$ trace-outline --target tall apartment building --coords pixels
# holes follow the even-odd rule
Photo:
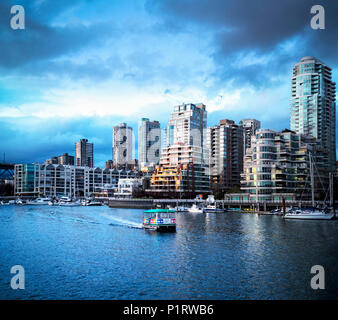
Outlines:
[[[225,191],[230,189],[235,186],[240,186],[240,175],[243,169],[243,131],[241,126],[237,125],[231,120],[224,119],[220,121],[219,125],[208,128],[206,136],[206,149],[208,150],[209,164],[209,173],[211,181],[219,186],[221,190]]]
[[[132,128],[125,123],[121,123],[120,125],[113,127],[112,136],[112,159],[116,168],[120,168],[125,167],[132,161],[133,157],[133,132]]]
[[[178,143],[182,143],[187,145],[191,145],[198,146],[203,148],[205,130],[207,125],[207,115],[206,106],[203,104],[183,104],[174,107],[174,111],[170,115],[167,128],[166,127],[165,142],[165,146],[169,146]]]
[[[48,196],[48,197],[65,195],[73,197],[83,196],[88,197],[103,189],[108,185],[116,189],[118,188],[118,183],[119,179],[132,178],[138,178],[137,173],[130,171],[111,169],[92,168],[87,166],[77,166],[48,164],[16,164],[15,168],[14,191],[16,196]]]
[[[336,152],[336,104],[335,100],[336,94],[336,85],[332,80],[332,70],[326,65],[318,59],[313,57],[305,57],[293,67],[292,86],[291,99],[290,128],[296,132],[302,134],[310,135],[316,138],[323,147],[329,151],[328,156],[329,168],[330,172],[335,170]]]
[[[244,155],[246,154],[246,150],[251,147],[251,136],[256,134],[256,131],[261,128],[261,122],[255,119],[242,119],[239,123],[239,124],[242,128],[243,132],[243,145]]]
[[[65,153],[60,156],[58,156],[58,164],[67,165],[74,165],[74,156],[69,155],[68,153]]]
[[[143,118],[139,121],[138,134],[138,160],[141,167],[151,165],[156,165],[159,163],[161,150],[161,134],[160,123],[157,121],[151,121],[147,118]]]
[[[94,167],[93,143],[89,143],[87,139],[81,139],[80,142],[75,143],[75,156],[76,166],[79,166]]]
[[[197,194],[205,194],[210,192],[209,178],[206,174],[206,166],[203,161],[202,156],[202,151],[201,147],[188,145],[181,142],[163,148],[159,165],[156,166],[150,181],[150,189],[146,191],[154,197],[188,198],[192,198]]]
[[[311,136],[296,133],[290,130],[286,130],[279,132],[267,129],[268,130],[258,130],[256,135],[252,136],[251,146],[248,150],[244,158],[244,170],[241,181],[241,189],[250,195],[250,200],[262,201],[267,200],[280,200],[281,194],[287,201],[296,198],[309,199],[311,194],[310,173],[310,155],[316,165],[316,187],[317,193],[324,191],[327,187],[320,184],[325,181],[324,173],[327,169],[325,160],[326,156],[326,152],[320,145],[316,144],[315,139]]]

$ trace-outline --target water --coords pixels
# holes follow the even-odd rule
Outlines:
[[[278,216],[260,216],[253,214],[230,213],[222,214],[196,214],[180,213],[177,217],[177,232],[164,234],[147,231],[141,228],[143,210],[123,209],[112,209],[105,207],[0,206],[0,299],[7,299],[336,299],[338,291],[338,221],[298,221],[284,220]],[[25,290],[11,290],[10,285],[10,267],[18,264],[24,266],[26,278]],[[318,264],[325,267],[326,290],[314,290],[310,288],[311,267]]]

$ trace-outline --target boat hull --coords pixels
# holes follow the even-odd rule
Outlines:
[[[310,220],[330,220],[334,218],[334,214],[317,214],[319,215],[313,214],[286,214],[282,217],[285,219],[291,219]]]
[[[206,213],[221,213],[225,212],[225,208],[224,210],[222,209],[216,208],[218,209],[204,209],[203,211]]]
[[[143,228],[147,230],[153,231],[164,232],[175,232],[176,230],[176,225],[155,225],[143,224]]]

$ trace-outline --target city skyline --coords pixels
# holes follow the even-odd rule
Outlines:
[[[263,13],[269,12],[269,19],[258,19],[262,12],[252,4],[244,3],[249,7],[250,17],[240,10],[242,2],[233,3],[214,1],[197,1],[194,9],[184,0],[179,7],[178,1],[126,1],[122,4],[116,2],[96,1],[94,13],[92,3],[79,1],[60,1],[52,6],[50,1],[21,1],[27,12],[26,30],[15,32],[9,29],[8,14],[9,1],[3,1],[0,6],[0,27],[6,36],[0,40],[7,50],[0,55],[0,125],[1,153],[5,152],[7,161],[24,163],[43,162],[52,155],[65,153],[74,154],[74,143],[85,137],[95,145],[95,165],[103,167],[105,161],[111,158],[111,128],[124,121],[137,132],[138,119],[145,117],[160,121],[163,129],[174,106],[183,103],[204,103],[208,112],[208,127],[215,125],[222,119],[231,119],[237,123],[244,118],[253,118],[262,122],[262,128],[278,130],[289,128],[290,88],[293,65],[305,56],[315,56],[333,69],[333,81],[338,82],[338,60],[335,54],[337,45],[333,40],[338,27],[334,14],[337,4],[324,1],[327,22],[325,31],[310,29],[310,1],[294,8],[291,0],[278,5],[284,10],[277,10],[267,1],[263,1]],[[287,17],[293,9],[297,18],[292,25],[286,25]],[[226,33],[225,29],[239,27],[238,32]],[[54,42],[53,50],[49,48],[50,40]],[[202,18],[198,12],[205,12]]]

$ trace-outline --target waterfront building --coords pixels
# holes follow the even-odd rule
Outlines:
[[[161,143],[161,134],[160,123],[157,121],[151,121],[147,118],[143,118],[139,121],[138,132],[138,160],[141,167],[147,166],[152,164],[153,165],[157,165],[160,159]]]
[[[150,181],[150,188],[146,192],[156,198],[160,197],[183,198],[193,198],[197,194],[205,194],[210,192],[209,178],[206,174],[206,165],[204,164],[201,147],[188,145],[181,142],[165,147],[162,151],[160,162],[158,166],[156,166]]]
[[[327,164],[325,160],[327,156],[327,152],[319,145],[313,137],[296,133],[290,130],[286,130],[279,132],[268,129],[264,130],[260,129],[251,139],[251,146],[248,150],[244,158],[244,170],[241,181],[241,189],[250,195],[250,199],[258,201],[271,200],[279,200],[281,194],[290,199],[297,197],[303,200],[310,199],[311,195],[310,172],[310,157],[315,164],[316,172],[316,182],[315,186],[317,195],[325,191],[327,186],[327,178],[325,174],[327,171]]]
[[[178,143],[182,143],[187,145],[191,145],[203,148],[204,136],[205,131],[207,124],[207,115],[206,106],[203,104],[193,104],[185,104],[179,105],[174,107],[174,111],[170,115],[167,127],[165,131],[165,146],[170,146]]]
[[[105,185],[113,185],[117,189],[119,179],[126,178],[138,178],[137,172],[112,169],[106,169],[66,165],[48,164],[16,164],[15,169],[14,190],[16,196],[48,196],[48,197],[65,195],[73,197],[83,196],[87,197],[103,189]]]
[[[114,163],[115,168],[125,168],[128,164],[132,162],[133,158],[133,132],[132,128],[125,123],[121,123],[120,125],[113,127],[112,136],[112,159]]]
[[[118,181],[118,185],[117,192],[115,192],[114,196],[119,197],[127,198],[131,198],[137,190],[142,189],[142,179],[130,178],[126,179],[121,179]]]
[[[332,80],[332,69],[318,59],[313,57],[303,57],[300,62],[296,63],[293,69],[290,111],[290,129],[300,134],[310,135],[316,138],[319,143],[328,151],[328,156],[329,170],[333,172],[335,168],[336,154],[336,85]]]
[[[243,131],[243,146],[244,150],[243,155],[247,154],[246,153],[246,150],[251,147],[251,136],[256,134],[256,132],[259,128],[260,130],[261,125],[260,121],[259,121],[255,119],[242,119],[239,123]]]
[[[207,129],[206,140],[206,150],[208,150],[209,162],[209,174],[212,185],[217,185],[218,189],[224,192],[236,186],[240,187],[240,175],[243,169],[243,131],[241,126],[237,125],[231,120],[224,119],[220,121],[219,125],[214,126]]]
[[[75,165],[78,166],[94,167],[93,143],[89,143],[87,139],[81,139],[79,142],[75,143]]]

